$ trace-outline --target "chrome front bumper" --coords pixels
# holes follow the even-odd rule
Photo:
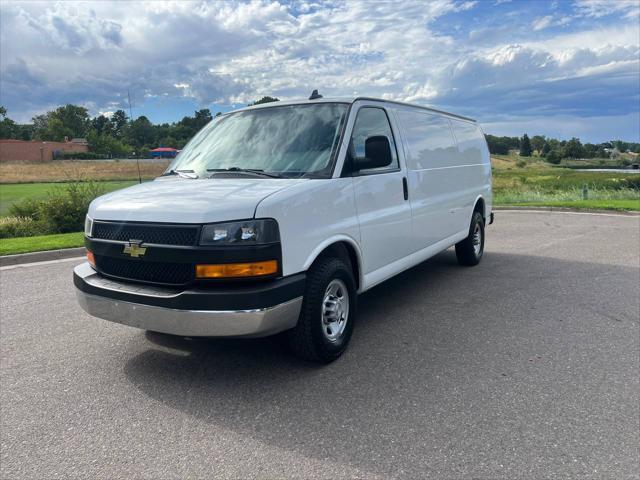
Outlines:
[[[121,324],[148,330],[183,336],[240,337],[256,337],[272,335],[294,327],[298,320],[302,303],[302,296],[270,307],[242,310],[191,310],[167,308],[149,304],[145,299],[174,298],[183,293],[170,290],[111,281],[100,276],[86,263],[75,267],[76,286],[81,281],[93,287],[93,291],[117,292],[120,297],[128,292],[137,300],[132,301],[110,298],[106,296],[91,294],[76,287],[77,299],[83,310],[93,316]]]

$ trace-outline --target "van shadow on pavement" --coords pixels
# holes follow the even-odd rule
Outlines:
[[[611,382],[633,382],[631,369],[616,369],[616,352],[589,362],[584,359],[597,345],[599,333],[620,336],[621,345],[628,345],[629,324],[637,320],[634,302],[627,302],[638,274],[635,268],[559,260],[551,258],[486,252],[482,264],[473,268],[459,267],[451,249],[363,294],[359,300],[359,315],[351,345],[342,359],[323,367],[291,358],[277,338],[243,340],[191,339],[144,332],[150,348],[129,360],[124,369],[129,381],[147,396],[208,423],[219,425],[269,444],[317,459],[327,459],[385,476],[403,475],[424,477],[433,474],[494,476],[508,474],[511,461],[516,465],[538,457],[549,465],[563,463],[562,448],[550,451],[547,445],[596,441],[603,424],[622,429],[634,428],[618,410],[630,408],[628,402],[616,407],[599,394]],[[605,380],[593,374],[594,369],[611,373]],[[607,445],[592,449],[595,456],[606,453]],[[566,415],[574,415],[572,426],[567,428]]]

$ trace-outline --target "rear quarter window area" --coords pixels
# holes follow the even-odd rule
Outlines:
[[[485,161],[483,153],[486,148],[484,137],[479,127],[472,123],[452,119],[451,123],[463,164],[471,165],[481,163],[486,163],[488,159]]]
[[[407,168],[411,170],[420,170],[455,166],[459,164],[459,155],[450,126],[449,121],[444,117],[421,111],[400,110],[395,113],[402,128],[407,150]]]

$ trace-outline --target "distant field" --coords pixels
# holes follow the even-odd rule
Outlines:
[[[82,161],[64,160],[44,163],[0,163],[0,183],[4,184],[19,183],[48,182],[65,182],[79,180],[112,181],[138,180],[138,172],[136,162],[131,160],[109,161]],[[140,172],[143,179],[151,179],[160,175],[168,166],[170,160],[160,160],[156,161],[140,161]]]
[[[8,215],[10,206],[24,199],[30,198],[35,200],[44,199],[50,191],[56,188],[59,188],[63,185],[59,183],[25,183],[21,184],[0,184],[0,216]],[[114,182],[102,182],[108,191],[112,191],[127,187],[136,183],[135,181],[118,181]]]
[[[497,205],[563,206],[562,207],[640,211],[640,174],[620,172],[591,172],[553,166],[538,157],[501,156],[493,155],[492,159],[493,173],[494,201]],[[583,200],[583,189],[586,185],[588,200]],[[610,169],[616,165],[606,164]]]

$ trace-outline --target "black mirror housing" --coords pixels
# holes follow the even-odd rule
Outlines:
[[[392,161],[391,146],[388,137],[381,135],[368,137],[365,142],[365,158],[359,157],[354,159],[354,166],[356,171],[359,170],[371,169],[385,167],[390,165]]]

